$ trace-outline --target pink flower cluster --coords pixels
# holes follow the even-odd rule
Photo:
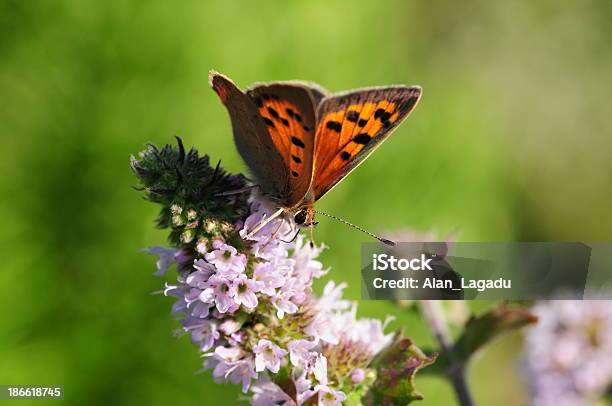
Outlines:
[[[586,405],[597,404],[609,389],[612,384],[612,304],[608,301],[582,301],[559,300],[547,302],[540,302],[532,310],[540,321],[526,332],[526,355],[525,366],[533,396],[533,404],[542,406],[559,405]]]
[[[159,255],[158,268],[162,274],[173,261],[179,264],[178,284],[167,285],[163,293],[176,298],[172,313],[181,321],[183,330],[205,356],[204,368],[211,369],[216,380],[240,383],[244,392],[251,392],[250,402],[255,405],[299,405],[307,401],[322,405],[340,405],[349,391],[355,390],[367,380],[369,361],[391,341],[391,335],[384,334],[385,322],[356,318],[356,304],[342,299],[343,284],[328,283],[320,299],[312,294],[312,281],[328,272],[316,258],[325,247],[312,245],[300,235],[291,242],[296,232],[295,225],[287,220],[275,219],[253,236],[243,248],[231,245],[223,232],[209,241],[199,241],[193,253],[156,248],[149,251]],[[242,224],[236,224],[235,229],[244,240],[254,225],[271,214],[271,207],[256,199],[251,206],[251,213]],[[288,381],[279,386],[275,376],[283,368]],[[287,384],[295,389],[286,391]],[[216,226],[209,223],[211,231]]]

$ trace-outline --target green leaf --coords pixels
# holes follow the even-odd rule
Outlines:
[[[437,353],[428,356],[408,339],[402,337],[403,333],[399,330],[391,344],[374,359],[370,367],[376,369],[377,377],[364,399],[364,405],[394,405],[401,406],[406,405],[415,400],[422,400],[423,396],[416,390],[414,380],[416,374],[420,369],[433,363],[437,357]]]
[[[453,353],[458,363],[465,364],[478,351],[497,338],[503,335],[521,328],[529,324],[537,322],[537,317],[532,314],[527,308],[520,306],[509,306],[504,303],[477,317],[472,317],[466,324],[463,332],[454,344]]]
[[[496,339],[506,334],[519,329],[527,325],[537,322],[537,317],[530,313],[529,309],[523,306],[511,306],[506,303],[503,303],[478,316],[472,316],[468,321],[459,337],[456,341],[452,348],[451,354],[446,354],[442,352],[436,363],[433,367],[426,370],[426,374],[441,375],[446,375],[452,370],[458,368],[464,368],[470,361],[475,354]]]

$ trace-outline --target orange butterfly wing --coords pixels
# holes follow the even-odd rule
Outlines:
[[[317,110],[318,123],[315,140],[314,165],[312,185],[315,200],[319,199],[362,162],[374,151],[413,110],[421,97],[422,91],[420,87],[393,86],[377,88],[361,89],[323,99]]]
[[[273,82],[273,83],[257,85],[247,91],[247,95],[252,99],[266,128],[268,134],[284,163],[288,174],[281,204],[286,207],[293,207],[302,201],[310,187],[312,175],[315,132],[315,103],[323,97],[323,90],[315,86],[300,82]]]
[[[249,168],[264,195],[284,207],[293,207],[303,200],[310,186],[313,162],[315,123],[315,105],[325,97],[325,91],[316,85],[303,82],[279,82],[257,85],[246,92],[241,91],[230,79],[216,72],[211,72],[209,78],[211,85],[229,112],[236,145],[239,152]]]
[[[273,199],[279,199],[284,195],[287,182],[287,170],[284,163],[283,158],[268,135],[265,123],[263,122],[253,101],[228,78],[222,74],[212,71],[208,74],[211,86],[227,109],[230,116],[235,145],[239,153],[247,165],[252,175],[260,186],[265,194]]]

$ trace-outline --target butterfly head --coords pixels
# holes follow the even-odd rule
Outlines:
[[[296,224],[300,227],[312,227],[318,223],[314,221],[314,214],[315,216],[314,210],[310,207],[304,207],[295,212],[294,216],[294,220]]]

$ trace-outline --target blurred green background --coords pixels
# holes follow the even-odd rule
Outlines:
[[[419,231],[433,230],[441,237],[456,231],[463,241],[545,240],[610,240],[612,221],[609,208],[612,191],[611,71],[612,3],[605,1],[531,2],[443,1],[415,2],[393,1],[371,2],[325,1],[293,2],[45,1],[1,0],[0,5],[0,126],[2,134],[0,229],[2,268],[0,275],[0,384],[64,384],[66,404],[237,404],[240,394],[237,387],[213,384],[210,373],[196,374],[202,363],[188,339],[171,336],[177,324],[169,315],[171,299],[150,295],[164,284],[152,276],[155,261],[138,248],[164,244],[167,233],[152,228],[157,209],[129,188],[136,183],[127,159],[147,142],[168,143],[175,134],[235,172],[245,170],[234,148],[227,114],[207,84],[207,71],[213,68],[232,77],[242,87],[254,82],[297,78],[315,81],[333,91],[372,85],[400,83],[423,85],[425,96],[411,118],[369,160],[319,203],[319,208],[379,232],[408,228]],[[526,402],[520,379],[520,335],[513,335],[499,342],[475,362],[470,377],[477,403],[517,405]],[[348,227],[322,220],[316,231],[317,238],[331,247],[321,259],[334,270],[326,277],[349,282],[348,297],[359,298],[358,251],[364,236]],[[378,317],[393,314],[420,346],[434,343],[416,314],[384,302],[362,302],[361,314]],[[427,399],[421,405],[453,404],[453,395],[447,382],[423,376],[417,382]]]

